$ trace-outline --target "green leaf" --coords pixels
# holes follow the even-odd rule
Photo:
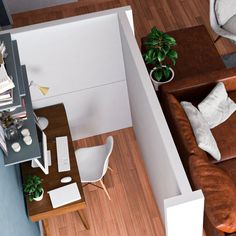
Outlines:
[[[167,67],[165,68],[163,68],[164,75],[167,81],[170,77],[171,73],[171,72],[169,68]]]
[[[170,50],[167,55],[170,59],[174,58],[172,59],[177,59],[178,57],[178,55],[176,51],[174,50]]]
[[[174,58],[170,58],[170,59],[175,67],[176,64],[176,60]]]
[[[155,79],[157,81],[161,81],[162,77],[163,77],[163,73],[161,69],[158,69],[154,71],[152,75],[153,75],[153,79]]]
[[[165,53],[167,55],[170,49],[170,46],[168,45],[163,45],[162,49]]]
[[[172,37],[167,34],[163,35],[163,37],[167,43],[171,45],[172,46],[176,45],[176,40]]]
[[[159,62],[162,62],[165,58],[165,52],[164,54],[161,50],[159,51],[158,52],[157,57]]]

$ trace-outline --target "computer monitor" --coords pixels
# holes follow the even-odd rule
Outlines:
[[[31,165],[34,168],[39,167],[45,174],[49,174],[49,167],[47,151],[47,138],[45,134],[40,128],[36,122],[37,134],[38,134],[38,138],[41,154],[41,158],[36,158],[32,160]]]

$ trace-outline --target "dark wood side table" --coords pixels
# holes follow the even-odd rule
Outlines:
[[[175,71],[175,75],[174,79],[169,83],[173,83],[176,80],[178,80],[200,74],[201,73],[205,73],[217,70],[224,69],[225,66],[219,54],[216,49],[212,40],[204,25],[172,31],[167,33],[176,39],[177,44],[175,49],[178,53],[178,57],[177,62],[175,67],[173,67],[174,71]],[[142,38],[142,49],[141,47],[142,54],[145,50],[145,47],[143,46],[143,42],[146,38]]]
[[[38,202],[35,201],[30,203],[27,198],[26,202],[29,218],[33,221],[38,221],[42,219],[46,235],[50,235],[47,219],[54,216],[64,214],[70,212],[77,211],[86,229],[89,229],[89,226],[84,215],[82,211],[86,206],[86,204],[76,160],[71,136],[64,106],[62,103],[57,105],[51,106],[39,109],[35,111],[38,116],[46,117],[49,121],[49,125],[44,131],[47,137],[48,150],[51,150],[51,154],[52,166],[49,167],[49,174],[45,175],[39,168],[31,168],[31,162],[28,162],[21,164],[21,168],[23,180],[24,181],[28,175],[36,175],[43,179],[44,196],[42,200]],[[72,182],[76,182],[78,186],[81,196],[81,200],[53,209],[48,191],[65,185],[60,182],[61,178],[66,176],[72,177]],[[58,172],[57,160],[56,143],[56,137],[61,136],[68,136],[68,145],[70,158],[70,162],[71,170],[66,172]]]

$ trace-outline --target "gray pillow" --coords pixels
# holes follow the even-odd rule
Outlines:
[[[224,29],[236,35],[236,14],[232,16],[223,26]]]

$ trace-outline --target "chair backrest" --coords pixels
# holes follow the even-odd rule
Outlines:
[[[220,25],[224,25],[232,16],[236,14],[236,1],[234,0],[215,0],[214,8],[217,20],[219,24]]]
[[[112,136],[108,136],[106,140],[105,146],[106,152],[106,158],[104,164],[103,170],[102,177],[104,176],[108,168],[109,158],[111,154],[113,149],[113,145],[114,141]]]

